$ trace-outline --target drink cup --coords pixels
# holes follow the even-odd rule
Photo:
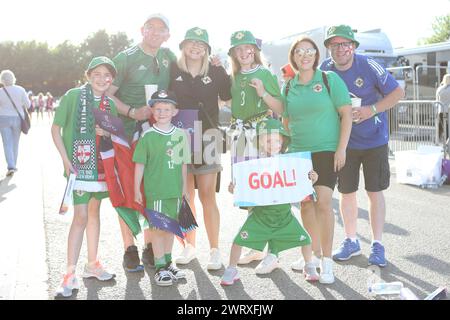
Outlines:
[[[353,122],[357,122],[359,120],[358,117],[357,112],[353,109],[361,106],[361,98],[356,97],[352,97],[354,98],[351,98],[351,102],[353,110],[352,113]]]
[[[148,85],[145,85],[145,89],[146,101],[148,105],[150,99],[154,92],[155,93],[158,89],[158,85],[152,84]]]

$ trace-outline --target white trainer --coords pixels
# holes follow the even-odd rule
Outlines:
[[[181,256],[176,257],[175,262],[177,264],[187,264],[196,258],[196,248],[190,244],[188,243],[183,250],[180,255]]]
[[[62,284],[60,286],[56,291],[55,293],[55,297],[63,296],[64,297],[71,297],[73,293],[73,290],[78,290],[79,286],[78,281],[75,275],[76,274],[65,274],[63,278]]]
[[[305,266],[305,262],[303,258],[300,258],[291,264],[291,269],[295,270],[296,271],[301,271],[303,270]],[[316,268],[320,268],[321,259],[314,255],[313,255],[312,259],[312,263],[314,264]]]
[[[242,256],[241,256],[238,262],[239,265],[243,265],[251,263],[253,261],[258,261],[262,260],[265,256],[265,252],[252,249],[248,251]]]
[[[334,283],[335,280],[333,272],[333,265],[334,263],[332,259],[330,258],[323,257],[321,262],[320,271],[319,282],[323,284],[330,284]]]
[[[94,277],[101,281],[107,281],[112,279],[115,278],[115,274],[110,273],[104,269],[104,268],[100,263],[99,261],[96,261],[94,267],[89,267],[88,263],[85,265],[84,272],[82,276],[84,278],[89,278]]]
[[[222,268],[222,264],[221,257],[219,249],[215,248],[212,248],[210,251],[210,257],[209,261],[207,265],[207,270],[218,270]]]
[[[278,268],[279,266],[278,258],[273,254],[269,253],[261,262],[255,269],[255,273],[258,274],[267,274],[271,273],[274,269]]]

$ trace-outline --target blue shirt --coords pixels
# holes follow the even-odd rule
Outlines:
[[[329,58],[322,63],[320,67],[321,70],[331,70],[337,73],[344,81],[348,88],[349,92],[362,99],[361,105],[366,105],[371,106],[396,89],[399,85],[393,76],[371,58],[363,55],[355,54],[351,68],[345,71],[340,71],[336,69],[333,61]],[[348,148],[363,150],[378,147],[387,144],[389,139],[388,124],[386,111],[378,114],[377,118],[375,117],[370,118],[358,124],[353,123]]]

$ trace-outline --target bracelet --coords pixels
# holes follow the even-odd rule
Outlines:
[[[129,117],[130,112],[132,108],[130,105],[129,108],[127,112],[126,116]]]
[[[378,114],[375,104],[371,106],[372,111],[373,115],[374,116]]]

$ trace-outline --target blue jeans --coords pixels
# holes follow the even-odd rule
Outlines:
[[[16,166],[18,154],[19,140],[21,132],[21,125],[19,116],[0,116],[0,131],[2,138],[4,151],[7,164],[9,170],[16,169]]]

